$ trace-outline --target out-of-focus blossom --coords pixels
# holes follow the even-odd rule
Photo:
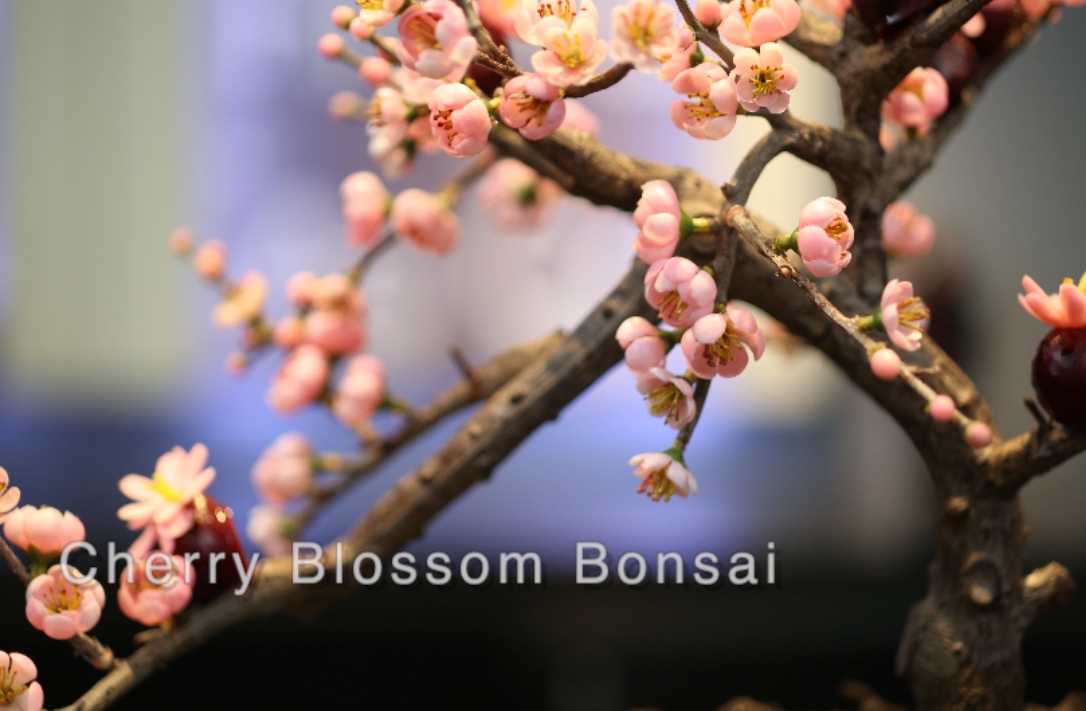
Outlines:
[[[745,47],[754,47],[782,39],[796,29],[801,18],[801,10],[795,0],[731,0],[722,10],[723,18],[718,32],[726,41]]]
[[[390,202],[390,196],[381,179],[372,172],[360,171],[350,175],[341,183],[340,190],[343,216],[346,224],[346,235],[349,243],[359,246],[369,246],[376,241],[384,225]]]
[[[518,131],[521,135],[530,140],[539,140],[549,135],[562,124],[566,116],[566,106],[560,91],[540,74],[529,74],[515,77],[507,83],[498,110],[502,122]]]
[[[645,493],[655,501],[659,501],[662,497],[666,503],[674,494],[684,498],[697,493],[697,482],[681,460],[681,455],[677,453],[673,454],[669,452],[663,453],[647,453],[636,455],[629,461],[629,465],[635,468],[633,474],[643,480],[637,493]]]
[[[28,586],[26,592],[26,615],[31,625],[53,639],[66,640],[92,629],[98,623],[105,600],[105,594],[101,584],[93,580],[76,586],[65,577],[61,566],[55,564],[45,574],[35,577]],[[68,568],[68,578],[78,579],[82,577],[78,570]]]
[[[673,257],[666,260],[661,260],[650,266],[645,278],[645,298],[653,308],[658,309],[660,317],[670,325],[677,327],[689,327],[700,318],[712,311],[717,294],[716,283],[712,276],[689,260],[681,257]]]
[[[829,277],[837,274],[851,262],[851,255],[848,251],[854,240],[854,230],[845,213],[845,205],[835,198],[821,197],[807,204],[801,212],[796,238],[798,251],[806,268],[816,277]]]
[[[519,0],[479,0],[477,5],[480,18],[484,25],[493,32],[497,32],[500,36],[516,35],[515,23],[521,4]]]
[[[896,201],[888,206],[884,212],[881,223],[883,248],[890,255],[901,258],[919,258],[928,252],[934,244],[936,233],[934,221],[930,217],[918,213],[914,205],[905,201]]]
[[[147,557],[139,557],[121,573],[117,596],[118,606],[127,617],[148,627],[160,625],[185,609],[191,600],[196,575],[191,566],[179,556],[153,555],[153,559],[149,562]],[[158,582],[152,581],[148,575],[150,572]]]
[[[333,273],[313,281],[310,287],[309,300],[310,311],[306,314],[303,323],[304,342],[315,345],[329,355],[334,356],[348,354],[364,347],[367,335],[364,323],[366,312],[366,301],[363,293],[344,273]]]
[[[330,118],[335,121],[361,120],[365,116],[366,103],[363,98],[353,91],[340,91],[333,95],[328,101],[328,113]]]
[[[485,173],[478,186],[478,199],[488,214],[505,227],[522,229],[534,227],[542,222],[554,202],[564,194],[560,187],[553,181],[543,177],[527,166],[513,159],[506,158],[498,161]]]
[[[21,497],[20,488],[9,486],[10,481],[8,473],[3,467],[0,467],[0,523],[3,523],[11,512],[18,506]]]
[[[195,242],[195,237],[191,229],[186,227],[177,227],[169,234],[169,247],[171,252],[180,256],[188,255],[193,249]]]
[[[662,367],[665,363],[668,347],[667,343],[661,338],[657,327],[643,317],[630,317],[621,323],[616,333],[616,339],[625,352],[625,362],[632,371],[639,374],[646,372],[651,368]]]
[[[664,417],[666,424],[675,429],[680,429],[695,418],[697,409],[694,400],[692,386],[688,381],[671,373],[663,367],[651,367],[637,378],[637,388],[647,401],[649,413],[655,417]]]
[[[674,102],[671,109],[671,117],[675,125],[696,138],[706,140],[719,140],[730,133],[735,124],[738,105],[738,98],[734,84],[721,66],[711,62],[706,62],[680,72],[671,85],[674,91],[687,97]]]
[[[472,90],[463,84],[444,84],[433,91],[429,101],[431,130],[445,152],[454,157],[468,157],[477,154],[485,148],[492,125],[489,113],[486,106]]]
[[[582,0],[579,9],[575,9],[571,0],[522,0],[514,21],[515,31],[524,42],[534,45],[543,45],[541,35],[537,30],[545,28],[559,21],[569,28],[577,18],[585,19],[598,24],[598,13],[592,0]]]
[[[701,317],[681,338],[681,347],[692,372],[700,378],[708,379],[718,375],[725,378],[737,376],[745,369],[749,361],[748,349],[757,361],[765,350],[765,337],[751,312],[729,303],[724,314],[714,313]]]
[[[290,350],[302,344],[305,338],[303,322],[301,318],[296,316],[289,316],[280,320],[276,325],[273,332],[273,341],[275,345],[286,350]]]
[[[309,306],[311,302],[314,284],[317,282],[317,277],[311,272],[305,271],[296,273],[289,278],[286,284],[286,290],[287,296],[293,305],[302,308]]]
[[[920,348],[923,334],[930,320],[930,313],[923,301],[913,295],[913,287],[911,282],[894,279],[889,281],[884,289],[881,301],[881,319],[883,327],[892,342],[902,350],[914,351]]]
[[[37,668],[31,660],[21,653],[0,651],[0,699],[14,711],[41,711],[43,704],[43,692],[39,683],[35,680],[37,676]]]
[[[887,96],[882,105],[882,116],[884,120],[892,121],[915,130],[922,135],[928,132],[933,122],[945,112],[948,106],[948,84],[942,74],[934,68],[917,67]]]
[[[267,556],[288,555],[292,550],[292,538],[285,533],[293,528],[291,518],[284,512],[272,505],[257,505],[251,509],[246,529],[246,533],[250,540]]]
[[[287,502],[303,495],[308,491],[313,479],[313,450],[307,438],[303,434],[291,432],[281,435],[261,455],[252,468],[251,477],[254,488],[261,500],[275,504]]]
[[[774,43],[767,43],[758,50],[747,48],[741,49],[734,54],[735,66],[730,78],[735,82],[739,103],[747,110],[753,112],[765,107],[770,113],[781,113],[788,109],[790,98],[788,92],[798,84],[798,72],[792,65],[784,63],[780,48]]]
[[[193,267],[198,276],[207,280],[212,281],[220,279],[225,271],[227,250],[225,244],[217,240],[211,240],[202,244],[196,251],[193,257]]]
[[[951,420],[957,410],[954,400],[946,394],[939,394],[931,402],[929,406],[929,413],[935,421],[946,422]]]
[[[4,523],[4,535],[11,544],[30,554],[47,559],[54,559],[59,556],[66,546],[74,542],[84,541],[86,536],[84,525],[78,517],[66,510],[63,514],[56,508],[45,506],[39,508],[31,505],[26,505],[10,512]]]
[[[666,82],[673,82],[678,75],[684,71],[691,68],[693,56],[698,47],[697,43],[694,39],[693,33],[688,26],[682,25],[676,31],[677,44],[675,49],[670,55],[661,55],[656,58],[661,62],[656,75],[658,80]]]
[[[389,80],[392,72],[392,65],[385,57],[371,56],[363,59],[359,69],[359,76],[368,84],[373,87],[379,87]]]
[[[697,0],[694,9],[694,14],[697,20],[705,27],[711,29],[716,29],[718,25],[722,22],[723,17],[721,3],[717,0]]]
[[[813,8],[821,12],[839,22],[843,22],[848,10],[853,6],[851,0],[808,0],[807,10]]]
[[[611,16],[612,35],[611,52],[616,62],[632,64],[639,72],[654,73],[659,69],[663,57],[669,57],[678,51],[678,37],[673,28],[675,14],[670,4],[653,0],[629,0],[626,4],[613,9]]]
[[[642,261],[648,264],[671,257],[674,253],[682,234],[682,213],[677,195],[671,185],[663,180],[653,180],[642,185],[642,195],[633,214],[633,220],[640,230],[633,244],[634,251]]]
[[[361,22],[371,27],[378,27],[386,25],[394,19],[404,5],[405,0],[363,0],[359,5],[358,18]]]
[[[1059,328],[1086,328],[1086,273],[1077,286],[1070,278],[1063,281],[1057,294],[1048,294],[1028,275],[1023,277],[1022,285],[1027,294],[1017,296],[1020,304],[1030,315],[1046,324]]]
[[[385,398],[386,371],[380,360],[370,355],[361,355],[351,359],[343,376],[335,390],[332,400],[332,410],[336,417],[347,426],[357,428],[369,421],[380,407]]]
[[[331,13],[331,20],[334,25],[341,29],[346,29],[350,23],[356,16],[356,9],[349,6],[341,5],[334,8]]]
[[[424,3],[413,5],[401,14],[398,29],[401,39],[398,49],[398,55],[403,64],[424,76],[456,82],[462,79],[476,52],[477,42],[470,32],[464,12],[451,0],[428,0]]]
[[[965,433],[967,441],[973,448],[980,449],[985,447],[992,443],[993,435],[991,428],[986,424],[979,422],[972,422],[966,429]]]
[[[963,25],[960,31],[966,36],[970,38],[976,38],[981,36],[987,27],[983,12],[979,12]]]
[[[902,364],[900,356],[890,347],[881,348],[871,355],[870,364],[873,373],[879,378],[885,380],[892,380],[896,378],[900,375]]]
[[[194,520],[192,503],[196,496],[204,492],[216,476],[215,468],[207,467],[208,449],[198,442],[189,452],[178,446],[159,457],[153,474],[150,478],[135,474],[126,475],[119,482],[120,491],[134,501],[119,508],[118,517],[126,522],[130,530],[144,530],[132,547],[134,555],[148,551],[156,540],[168,552],[172,552],[174,541],[192,528]]]
[[[343,37],[334,33],[330,33],[322,36],[318,42],[317,48],[320,55],[326,59],[331,60],[339,58],[344,54],[346,47]]]
[[[459,219],[444,200],[430,193],[417,189],[408,189],[398,194],[394,200],[391,211],[390,222],[393,232],[398,236],[408,240],[421,249],[439,255],[445,254],[454,247],[459,238],[461,228]]]
[[[213,321],[218,327],[229,328],[250,324],[262,314],[265,304],[268,286],[266,278],[260,272],[250,271],[243,275],[213,311]]]
[[[321,348],[311,344],[304,344],[291,351],[274,377],[267,395],[268,404],[280,414],[290,414],[314,402],[324,390],[327,384],[330,368],[327,356]]]

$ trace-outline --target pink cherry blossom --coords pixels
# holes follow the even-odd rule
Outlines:
[[[332,398],[332,410],[336,417],[348,427],[357,428],[370,420],[384,401],[386,393],[385,389],[386,373],[383,364],[375,356],[363,355],[352,358]]]
[[[896,378],[900,375],[902,364],[900,356],[891,348],[881,348],[871,355],[870,365],[873,373],[879,378],[885,380],[892,380]]]
[[[501,36],[516,35],[515,23],[521,4],[518,0],[480,0],[476,3],[481,21],[492,33],[496,32]]]
[[[717,287],[713,277],[689,260],[680,256],[654,262],[645,275],[645,298],[652,307],[659,310],[660,318],[670,325],[678,327],[689,327],[700,317],[712,312],[717,294]]]
[[[312,403],[324,392],[328,379],[330,368],[327,356],[323,350],[313,344],[303,344],[295,349],[289,354],[274,377],[267,395],[268,404],[275,410],[282,414],[290,414]]]
[[[539,140],[549,135],[563,123],[566,115],[566,105],[559,89],[553,85],[541,74],[528,74],[515,77],[506,84],[498,110],[501,121],[508,126],[517,130],[521,135],[530,140]]]
[[[935,119],[942,115],[948,107],[948,85],[942,74],[934,68],[917,67],[889,94],[882,104],[882,118],[917,130],[922,135],[928,131]]]
[[[398,236],[408,240],[421,249],[438,255],[445,254],[454,247],[460,236],[460,221],[445,201],[437,196],[418,189],[407,189],[395,197],[391,210],[390,222],[393,232]]]
[[[15,487],[9,487],[9,476],[6,470],[0,466],[0,523],[3,523],[11,512],[18,506],[21,496],[20,488]]]
[[[216,476],[215,468],[207,467],[208,449],[198,442],[189,452],[178,446],[158,458],[153,475],[149,478],[135,474],[126,475],[119,482],[120,491],[133,500],[118,511],[118,517],[126,522],[130,530],[144,530],[132,547],[132,551],[143,552],[150,549],[156,539],[168,552],[172,552],[174,541],[192,528],[194,519],[192,503],[196,496],[204,492]]]
[[[331,13],[331,20],[334,25],[341,29],[346,29],[350,23],[356,16],[356,12],[354,8],[345,5],[341,5],[334,8]]]
[[[361,96],[351,91],[340,91],[333,95],[329,100],[327,107],[329,117],[334,121],[362,120],[366,104]]]
[[[390,196],[381,179],[371,172],[363,171],[351,174],[341,183],[340,192],[348,242],[358,246],[369,246],[376,241],[384,225],[389,206]]]
[[[656,74],[657,79],[664,82],[673,82],[678,75],[692,66],[693,53],[698,49],[698,45],[691,30],[688,26],[682,25],[676,31],[677,42],[676,49],[669,55],[661,55],[656,58],[662,63]]]
[[[557,17],[546,17],[534,27],[541,49],[531,56],[531,62],[535,71],[545,76],[550,83],[558,87],[577,86],[588,82],[607,55],[607,41],[597,37],[598,27],[596,18],[582,13],[577,14],[569,25]]]
[[[668,349],[668,345],[660,335],[657,327],[647,320],[641,317],[630,317],[621,323],[616,333],[616,339],[625,352],[625,360],[628,367],[636,373],[641,374],[654,367],[662,367],[665,362]]]
[[[252,468],[251,477],[254,488],[261,500],[271,503],[284,503],[303,495],[308,491],[313,479],[313,450],[307,438],[303,434],[291,432],[281,435],[261,455]]]
[[[309,306],[312,298],[312,290],[317,278],[312,272],[305,271],[296,273],[289,278],[286,284],[286,290],[287,296],[293,305],[302,308]]]
[[[719,33],[726,41],[745,47],[754,47],[782,39],[796,29],[801,18],[801,10],[795,0],[731,0],[722,10],[722,22],[719,28]]]
[[[686,95],[687,99],[674,101],[671,110],[671,117],[674,124],[695,138],[706,140],[719,140],[730,133],[735,124],[738,105],[738,99],[734,84],[720,66],[711,62],[705,62],[678,74],[672,84],[672,89],[679,94]]]
[[[903,258],[918,258],[929,252],[934,243],[936,234],[934,221],[930,217],[918,213],[914,205],[905,201],[896,201],[887,207],[882,216],[882,243],[886,252],[893,256]]]
[[[692,386],[688,381],[671,373],[663,367],[651,367],[637,378],[637,389],[645,396],[650,414],[655,417],[664,417],[666,424],[675,429],[680,429],[695,418],[697,409],[694,401]]]
[[[3,529],[4,535],[11,544],[29,553],[33,550],[42,557],[53,559],[59,556],[67,545],[74,542],[84,541],[86,536],[84,525],[78,517],[67,511],[62,514],[58,509],[46,506],[40,507],[26,505],[10,512],[7,516]]]
[[[464,12],[451,0],[427,0],[423,3],[413,5],[401,14],[397,27],[401,38],[398,50],[399,59],[408,67],[427,77],[455,82],[462,79],[474,57],[477,47],[477,42],[470,32]]]
[[[697,493],[697,483],[692,475],[681,462],[668,453],[643,453],[635,456],[629,461],[629,465],[635,467],[633,474],[643,480],[637,493],[645,493],[655,501],[659,501],[662,497],[666,503],[674,494],[684,498]]]
[[[981,36],[987,27],[983,12],[979,12],[962,26],[960,31],[966,36],[970,38],[976,38]]]
[[[345,41],[339,34],[330,33],[322,36],[318,42],[317,48],[321,56],[329,60],[337,59],[343,55],[346,49]]]
[[[309,309],[302,324],[304,342],[317,346],[330,356],[344,355],[360,349],[365,345],[367,335],[364,325],[366,313],[366,302],[364,294],[344,273],[335,273],[313,280],[309,287]]]
[[[82,577],[78,570],[69,567],[66,579],[61,565],[53,565],[45,574],[35,577],[28,586],[26,592],[26,615],[31,625],[53,639],[66,640],[92,629],[98,623],[105,600],[105,594],[101,584],[93,580],[81,585],[74,585],[67,578],[77,579]]]
[[[673,28],[675,14],[670,4],[653,0],[629,0],[626,4],[614,8],[611,15],[612,40],[611,51],[616,62],[632,64],[639,72],[654,73],[660,68],[661,57],[668,58],[678,50],[678,36]]]
[[[177,227],[169,234],[169,247],[171,252],[180,256],[188,255],[192,251],[195,241],[195,236],[191,229],[186,227]]]
[[[911,282],[894,279],[887,283],[884,289],[881,301],[881,318],[884,329],[893,343],[903,350],[914,351],[920,348],[923,333],[929,322],[930,312],[920,298],[914,296]]]
[[[251,271],[243,275],[236,285],[231,288],[223,301],[216,306],[213,312],[213,321],[218,327],[229,328],[250,324],[261,316],[265,305],[268,286],[266,278],[259,272]]]
[[[979,422],[974,422],[967,426],[965,434],[967,441],[973,448],[980,449],[985,447],[992,443],[993,435],[991,428],[987,425]]]
[[[734,54],[735,66],[730,78],[735,82],[739,103],[748,111],[753,112],[765,107],[770,113],[781,113],[788,109],[790,98],[788,92],[798,84],[798,72],[791,64],[784,64],[782,52],[776,43],[768,43],[761,46],[759,50],[744,48]]]
[[[272,505],[256,505],[250,511],[246,531],[248,538],[267,556],[277,556],[290,554],[292,550],[292,539],[283,533],[292,526],[291,518],[284,512]]]
[[[225,271],[227,246],[218,240],[210,240],[199,247],[193,257],[193,267],[198,276],[210,281],[215,281],[221,278]]]
[[[359,17],[355,17],[349,24],[347,29],[353,37],[361,41],[367,41],[374,35],[374,27],[366,23]]]
[[[503,226],[513,229],[524,229],[536,226],[542,222],[555,201],[565,194],[554,181],[543,177],[527,166],[513,159],[506,158],[498,161],[485,173],[478,186],[478,198],[488,215],[494,218]]]
[[[37,669],[34,663],[24,655],[16,652],[8,653],[0,650],[0,700],[13,711],[41,711],[44,702],[42,688],[36,680]]]
[[[929,406],[929,412],[933,419],[940,422],[946,422],[951,420],[957,410],[954,400],[946,394],[939,394],[931,402]]]
[[[434,90],[429,100],[431,131],[447,154],[457,157],[468,157],[477,154],[485,148],[492,125],[490,116],[486,106],[472,90],[463,84],[445,84]]]
[[[1071,279],[1066,279],[1056,294],[1048,294],[1028,275],[1023,277],[1022,285],[1027,294],[1018,296],[1019,303],[1030,315],[1046,324],[1059,328],[1086,328],[1086,274],[1077,286]]]
[[[304,328],[302,318],[295,316],[290,316],[282,319],[276,324],[273,333],[273,341],[277,346],[286,350],[293,349],[304,342]]]
[[[723,17],[721,3],[717,0],[697,0],[694,9],[694,13],[697,20],[705,27],[711,29],[715,29],[722,21]]]
[[[724,314],[714,313],[702,317],[682,335],[681,346],[691,371],[700,378],[708,379],[718,375],[727,378],[738,376],[746,367],[749,361],[747,348],[757,361],[765,350],[765,337],[751,312],[729,303]]]
[[[640,230],[633,244],[633,249],[642,262],[650,264],[673,255],[680,239],[682,216],[678,198],[672,186],[664,180],[653,180],[642,185],[642,195],[633,214],[634,221]]]
[[[363,0],[359,3],[358,18],[361,22],[370,27],[381,27],[392,21],[404,5],[405,0]]]
[[[383,57],[372,56],[364,58],[361,63],[359,70],[359,74],[360,78],[372,87],[379,87],[389,80],[392,72],[392,66],[390,62]]]
[[[524,42],[537,46],[543,44],[539,30],[547,27],[555,21],[559,21],[569,28],[577,18],[587,19],[598,25],[598,13],[592,0],[582,0],[579,9],[575,9],[571,0],[522,0],[514,21],[515,31]]]
[[[807,204],[801,212],[797,237],[798,250],[805,266],[815,277],[829,277],[838,273],[848,265],[851,260],[851,255],[848,251],[854,240],[854,230],[845,213],[845,205],[837,199],[826,197],[821,197]]]
[[[161,625],[186,608],[191,600],[195,573],[190,565],[179,556],[164,557],[161,553],[146,557],[138,557],[121,575],[116,599],[121,612],[134,621],[149,627]]]
[[[410,108],[400,90],[387,86],[380,86],[375,92],[367,109],[368,124],[367,129],[371,136],[376,133],[382,133],[391,137],[404,137],[407,127],[407,118]],[[370,195],[379,193],[372,181],[364,182],[353,175],[346,179],[341,187],[341,195],[346,202],[347,196],[343,191],[348,180],[357,184],[351,186],[351,192],[364,192],[367,187]]]

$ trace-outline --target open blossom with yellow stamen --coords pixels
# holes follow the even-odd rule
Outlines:
[[[578,10],[570,0],[523,0],[514,19],[514,28],[517,35],[526,43],[539,46],[543,44],[541,30],[557,23],[569,29],[577,19],[586,19],[598,25],[598,12],[591,0],[582,0]]]
[[[795,30],[801,18],[801,9],[795,0],[732,0],[723,9],[722,14],[723,18],[719,30],[720,35],[727,41],[745,47],[754,47],[779,40]]]
[[[531,60],[533,68],[555,86],[561,88],[580,85],[588,82],[606,57],[607,51],[607,41],[598,38],[598,28],[595,16],[579,13],[568,26],[564,20],[557,17],[545,17],[535,27],[535,34],[542,49],[533,54]]]
[[[779,47],[774,43],[767,43],[758,50],[746,48],[737,51],[734,56],[735,66],[730,78],[735,82],[739,103],[748,111],[757,111],[764,107],[772,113],[781,113],[787,110],[790,100],[788,92],[798,84],[798,71],[791,65],[785,64]]]
[[[428,0],[424,3],[410,6],[401,16],[397,26],[401,39],[398,49],[398,57],[404,65],[416,71],[423,76],[456,82],[462,79],[473,59],[477,48],[477,41],[469,30],[465,13],[451,0]]]
[[[651,265],[645,276],[645,299],[652,307],[658,309],[660,318],[670,325],[677,327],[689,327],[701,317],[710,313],[713,309],[717,294],[717,286],[711,275],[686,258],[673,257],[659,260]]]
[[[3,523],[7,517],[18,505],[21,495],[20,490],[16,487],[9,487],[9,476],[7,472],[4,468],[0,467],[0,523]]]
[[[676,376],[662,367],[652,367],[639,376],[637,382],[638,391],[644,395],[648,405],[649,412],[652,416],[665,418],[665,423],[675,429],[680,429],[694,419],[697,410],[691,385],[686,379]]]
[[[99,621],[105,601],[105,594],[101,584],[93,580],[76,586],[68,578],[78,580],[82,574],[69,566],[66,572],[58,565],[54,565],[45,574],[35,577],[26,588],[26,615],[31,625],[53,639],[66,640],[92,629]]]
[[[935,69],[926,67],[917,67],[911,71],[883,102],[881,109],[883,119],[914,129],[921,135],[926,134],[935,120],[946,112],[948,105],[949,88],[946,80],[940,72]]]
[[[362,23],[370,27],[379,27],[389,23],[403,7],[405,0],[356,0],[359,7],[357,16]]]
[[[911,282],[894,279],[885,286],[881,302],[881,315],[882,325],[893,343],[903,350],[912,351],[919,349],[924,332],[930,322],[930,311],[920,298],[913,295],[913,287]]]
[[[723,68],[713,62],[705,62],[679,73],[672,84],[672,89],[678,93],[686,95],[686,100],[677,100],[672,104],[671,115],[674,124],[695,138],[706,140],[718,140],[728,135],[734,126],[738,107],[738,99],[734,85]]]
[[[43,705],[43,692],[40,684],[36,682],[37,670],[35,664],[23,654],[0,651],[0,707],[9,708],[13,711],[40,711]]]
[[[751,313],[735,305],[728,305],[723,313],[710,314],[701,318],[682,335],[681,346],[692,372],[700,378],[708,379],[718,375],[726,378],[738,376],[749,363],[748,349],[755,360],[759,360],[765,349],[765,337]]]
[[[1077,285],[1069,278],[1064,280],[1056,294],[1048,294],[1029,276],[1023,276],[1023,284],[1026,294],[1018,296],[1019,302],[1030,315],[1046,324],[1059,328],[1086,328],[1086,273]]]
[[[635,468],[633,474],[643,479],[637,493],[645,493],[655,501],[659,501],[662,497],[666,503],[674,494],[683,498],[697,493],[697,482],[684,464],[681,451],[673,448],[661,453],[645,453],[634,456],[628,463]]]
[[[630,0],[626,5],[617,7],[612,12],[611,18],[612,30],[612,55],[617,62],[632,64],[639,72],[654,73],[660,69],[660,65],[679,50],[679,37],[674,27],[674,12],[670,4],[653,0]]]

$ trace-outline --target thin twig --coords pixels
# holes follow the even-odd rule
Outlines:
[[[565,89],[565,98],[581,98],[607,89],[619,83],[633,69],[633,65],[628,63],[620,63],[599,74],[594,76],[584,84]]]
[[[697,19],[686,0],[674,0],[685,22],[693,30],[695,39],[709,47],[723,62],[728,71],[732,70],[735,66],[733,53],[721,40],[716,31],[708,29]]]

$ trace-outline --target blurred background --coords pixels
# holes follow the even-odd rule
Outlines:
[[[930,487],[916,454],[888,419],[816,353],[772,350],[741,378],[716,384],[687,460],[702,486],[698,497],[663,505],[635,495],[628,457],[668,446],[671,432],[646,414],[630,373],[617,368],[524,444],[489,480],[444,512],[411,551],[537,551],[548,565],[546,589],[388,588],[366,593],[313,619],[247,625],[179,661],[116,708],[221,707],[343,698],[378,708],[620,709],[635,706],[710,708],[741,693],[799,708],[829,708],[840,680],[856,676],[896,701],[908,698],[891,667],[908,607],[922,596],[933,543]],[[28,502],[77,512],[95,544],[133,539],[114,514],[124,500],[115,483],[126,473],[150,474],[157,456],[175,445],[207,444],[219,475],[210,492],[234,508],[241,525],[256,500],[248,479],[251,464],[280,432],[302,430],[323,450],[349,450],[352,440],[321,411],[284,419],[266,409],[263,396],[278,359],[264,358],[240,378],[228,375],[222,363],[237,339],[209,323],[215,298],[166,248],[166,235],[178,224],[229,244],[231,272],[262,269],[273,284],[271,312],[286,313],[281,284],[296,270],[342,270],[355,256],[344,240],[337,188],[346,174],[369,168],[363,125],[332,123],[325,106],[337,90],[366,91],[348,68],[322,61],[314,50],[334,3],[305,0],[103,0],[81,5],[51,0],[3,0],[0,13],[0,459]],[[995,78],[936,166],[907,196],[939,224],[939,246],[923,261],[894,269],[917,280],[919,293],[944,304],[941,330],[996,411],[1006,435],[1027,430],[1030,358],[1045,328],[1022,312],[1015,299],[1023,273],[1049,287],[1086,269],[1080,202],[1086,159],[1079,118],[1086,110],[1082,67],[1086,12],[1071,10]],[[468,194],[462,211],[465,235],[455,254],[439,260],[402,245],[381,259],[365,284],[371,307],[371,350],[388,364],[392,389],[419,404],[458,376],[447,349],[457,345],[476,363],[512,343],[576,323],[627,268],[634,229],[627,216],[568,199],[532,233],[500,232]],[[602,541],[613,552],[717,552],[778,550],[780,586],[754,590],[670,587],[583,589],[572,584],[576,541]],[[706,146],[673,129],[668,118],[670,87],[635,74],[614,89],[583,102],[602,119],[604,144],[645,157],[689,165],[722,183],[765,126],[745,120],[727,140]],[[1033,567],[1055,559],[1086,580],[1086,460],[1080,459],[1030,485],[1024,496]],[[1086,604],[1081,598],[1036,624],[1026,640],[1031,698],[1049,703],[1086,682]],[[17,582],[0,571],[0,648],[34,655],[49,707],[72,701],[96,676],[24,622]],[[455,416],[328,510],[306,538],[328,542],[463,423]],[[751,203],[785,227],[806,202],[833,189],[826,177],[786,156],[771,164]],[[816,68],[794,57],[803,77],[792,106],[802,117],[837,122],[832,83]],[[435,188],[454,167],[452,159],[423,155],[411,176],[390,186]],[[136,629],[111,604],[98,635],[124,654]],[[266,684],[269,674],[291,675],[287,687]]]

